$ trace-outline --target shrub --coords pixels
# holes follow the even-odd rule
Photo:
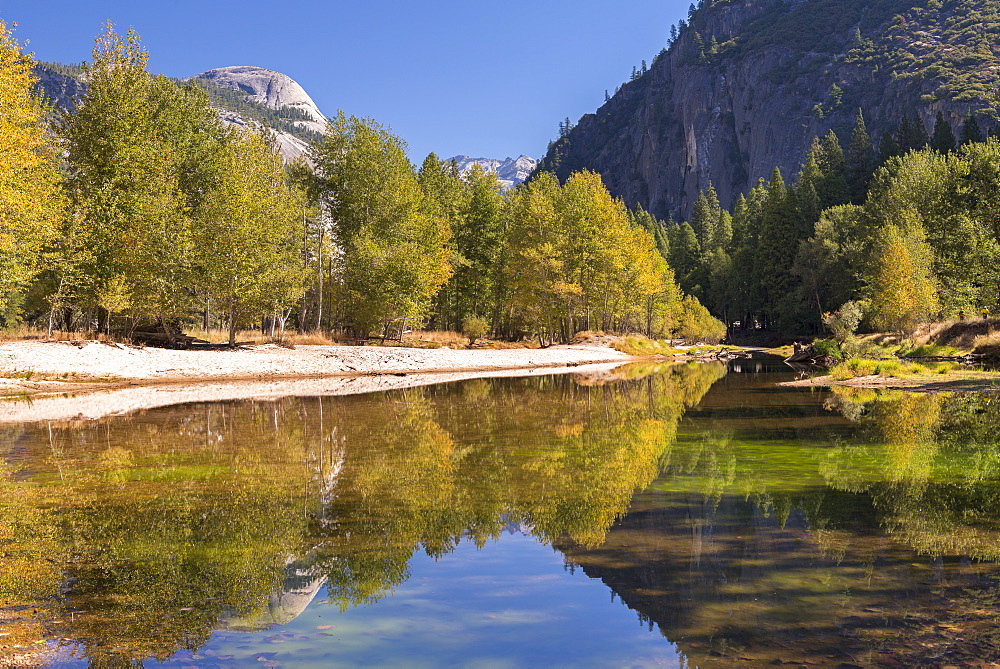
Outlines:
[[[489,325],[486,319],[476,315],[472,315],[465,318],[463,322],[463,332],[469,339],[470,345],[475,344],[476,340],[485,337],[489,330]]]
[[[864,308],[860,302],[850,301],[841,306],[839,310],[831,314],[823,314],[823,321],[838,342],[844,342],[853,337],[864,315]]]
[[[678,334],[688,342],[702,341],[713,344],[718,344],[727,335],[727,328],[725,324],[711,315],[709,311],[694,297],[689,295],[682,300]]]
[[[819,356],[832,358],[839,361],[844,358],[839,342],[835,339],[820,339],[813,342],[813,347]]]

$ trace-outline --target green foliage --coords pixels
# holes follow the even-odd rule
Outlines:
[[[812,345],[817,354],[822,357],[831,358],[838,361],[843,360],[844,355],[841,349],[838,339],[819,339],[814,341]]]
[[[404,142],[373,121],[340,114],[331,123],[331,134],[313,149],[312,158],[319,173],[317,190],[332,221],[335,240],[343,253],[337,259],[340,264],[338,301],[342,320],[360,338],[367,338],[370,333],[385,331],[406,319],[421,319],[427,315],[433,298],[452,273],[446,244],[451,234],[447,220],[427,213],[424,207],[424,196],[412,167],[406,157]]]
[[[960,355],[961,352],[955,347],[930,344],[926,344],[915,348],[904,353],[904,357],[951,357]]]
[[[690,342],[703,342],[713,344],[717,344],[724,339],[727,333],[726,325],[711,315],[707,309],[694,296],[686,296],[681,304],[678,333],[681,337]]]
[[[168,320],[182,315],[192,306],[191,295],[180,288],[192,280],[192,212],[204,191],[204,166],[219,125],[204,96],[194,87],[179,88],[167,79],[150,75],[146,70],[147,56],[133,30],[125,38],[119,37],[109,23],[105,34],[97,40],[93,63],[87,66],[88,91],[65,123],[70,168],[69,191],[82,218],[77,221],[84,244],[92,254],[83,261],[87,284],[75,287],[84,303],[100,305],[113,281],[125,282],[128,298],[136,313]]]
[[[229,322],[230,345],[234,345],[237,328],[251,317],[263,313],[278,314],[299,297],[303,281],[300,248],[303,235],[301,212],[304,204],[301,198],[287,187],[282,162],[259,135],[232,129],[223,138],[213,165],[214,184],[198,210],[199,222],[195,232],[199,269],[197,281],[217,308],[225,310]]]
[[[845,342],[853,337],[864,317],[864,309],[862,304],[854,301],[849,301],[841,306],[838,311],[828,314],[824,314],[823,322],[834,335],[834,340],[838,342]]]
[[[489,322],[484,318],[480,316],[470,315],[463,320],[462,329],[463,333],[469,338],[471,344],[475,344],[476,341],[485,337],[489,332]]]
[[[892,72],[896,78],[920,84],[923,90],[931,89],[930,100],[952,100],[969,104],[973,112],[997,118],[998,53],[995,46],[1000,40],[1000,8],[995,3],[978,0],[937,0],[933,2],[901,3],[889,28],[873,42],[856,45],[848,56],[859,62],[868,62]]]
[[[653,235],[634,224],[624,204],[611,198],[598,174],[583,172],[572,175],[562,187],[552,175],[544,174],[510,194],[508,209],[509,231],[505,277],[509,298],[507,312],[514,315],[513,323],[551,340],[568,341],[576,331],[599,329],[607,331],[643,331],[650,335],[669,332],[675,325],[674,312],[680,297],[671,269],[658,250]]]
[[[46,132],[43,106],[34,94],[33,62],[14,38],[4,22],[0,18],[0,97],[3,107],[0,119],[0,248],[0,324],[11,325],[20,320],[24,289],[44,269],[39,260],[40,251],[56,238],[65,214],[62,177],[59,171],[57,147]]]
[[[903,228],[890,224],[883,229],[871,283],[871,319],[876,328],[897,332],[906,332],[937,311],[939,307],[932,269],[933,252],[926,242],[919,220],[914,212],[904,220],[907,227]]]
[[[861,358],[852,358],[830,369],[830,376],[835,379],[842,380],[867,376],[881,376],[891,378],[901,378],[914,375],[925,374],[932,370],[929,367],[915,362],[905,362],[897,360],[873,360]]]

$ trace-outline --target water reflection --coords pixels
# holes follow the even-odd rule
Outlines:
[[[683,426],[681,436],[664,457],[664,475],[650,489],[636,497],[627,516],[614,524],[604,545],[589,548],[568,540],[556,543],[571,564],[608,585],[643,620],[677,643],[692,666],[751,665],[794,663],[852,666],[920,666],[1000,660],[1000,635],[996,630],[996,613],[1000,598],[1000,568],[986,561],[1000,558],[998,458],[1000,403],[984,395],[922,395],[843,390],[810,403],[788,402],[775,420],[754,423],[735,418],[777,391],[751,384],[722,393],[731,376],[717,386]],[[791,440],[788,430],[809,430]]]
[[[634,494],[655,479],[682,417],[727,370],[716,364],[625,368],[613,376],[485,380],[366,396],[186,406],[96,422],[0,427],[4,465],[0,473],[0,619],[6,660],[30,664],[63,643],[94,665],[116,666],[198,649],[216,629],[260,630],[293,618],[325,581],[331,600],[342,607],[374,602],[407,578],[409,561],[417,549],[435,557],[451,551],[463,537],[480,545],[514,525],[546,542],[565,537],[582,547],[600,546],[610,525],[625,513]]]
[[[95,666],[125,665],[201,649],[216,631],[263,631],[293,621],[320,591],[340,610],[378,602],[406,582],[417,553],[439,559],[463,542],[480,547],[515,528],[557,548],[570,566],[602,581],[649,626],[675,643],[690,666],[760,665],[779,662],[856,666],[957,664],[1000,659],[996,612],[1000,607],[1000,489],[1000,403],[985,395],[932,395],[842,390],[829,394],[779,388],[768,366],[742,360],[729,374],[722,364],[625,367],[610,375],[472,381],[363,396],[191,405],[102,421],[0,428],[0,659],[27,665],[69,650]]]

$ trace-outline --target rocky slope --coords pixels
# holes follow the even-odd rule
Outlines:
[[[516,159],[508,157],[503,160],[484,158],[473,158],[463,155],[453,157],[459,167],[460,171],[464,174],[471,170],[474,164],[478,164],[488,172],[495,172],[505,190],[509,189],[525,181],[537,166],[537,160],[523,154]]]
[[[298,83],[286,75],[269,69],[252,66],[233,66],[209,70],[186,80],[194,80],[208,89],[211,96],[214,89],[229,90],[244,96],[243,100],[279,112],[284,123],[270,124],[278,149],[287,162],[307,154],[309,146],[308,140],[317,138],[326,132],[326,118],[312,99]],[[234,109],[216,96],[212,96],[220,111],[220,118],[229,125],[242,125],[260,122],[248,115],[245,109]],[[295,127],[305,132],[295,132]]]
[[[973,111],[987,127],[995,122],[996,86],[999,82],[997,0],[704,0],[671,48],[656,58],[648,72],[623,85],[611,100],[551,144],[539,168],[554,171],[563,178],[573,171],[587,168],[601,173],[612,192],[630,205],[640,204],[659,217],[687,218],[698,192],[714,181],[724,207],[778,166],[787,177],[796,175],[813,138],[834,128],[846,144],[858,107],[863,110],[876,143],[884,130],[894,131],[902,117],[917,112],[930,129],[938,110],[956,127]]]
[[[320,138],[325,131],[326,118],[303,88],[287,75],[260,67],[240,66],[214,69],[184,80],[193,80],[205,89],[225,124],[239,126],[268,126],[285,161],[292,161],[308,152],[309,141]],[[38,63],[35,72],[39,80],[37,86],[41,95],[56,107],[72,108],[72,100],[86,93],[86,84],[80,76],[80,68],[53,63]]]

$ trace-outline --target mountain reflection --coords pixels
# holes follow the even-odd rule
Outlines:
[[[0,427],[0,579],[2,651],[12,662],[37,663],[58,639],[97,666],[117,666],[200,648],[215,629],[254,630],[285,622],[304,607],[325,580],[332,602],[344,607],[373,602],[407,579],[409,559],[420,549],[433,557],[448,553],[464,538],[481,545],[514,525],[549,543],[564,537],[583,548],[599,547],[613,522],[624,515],[635,493],[657,478],[684,414],[727,372],[722,364],[624,368],[611,378],[558,377],[474,381],[363,396],[184,406],[94,422]]]

